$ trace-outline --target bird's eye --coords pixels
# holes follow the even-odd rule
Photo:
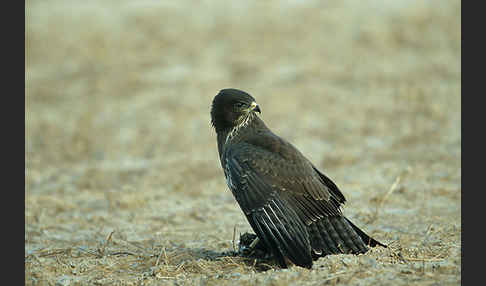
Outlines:
[[[247,105],[243,102],[237,102],[235,105],[236,108],[241,109]]]

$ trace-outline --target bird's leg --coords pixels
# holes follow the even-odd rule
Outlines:
[[[249,233],[244,233],[246,234],[240,235],[240,239],[238,247],[239,253],[245,256],[248,255],[254,255],[256,251],[257,252],[261,252],[262,248],[262,245],[260,240],[257,235]]]
[[[258,237],[257,236],[249,246],[250,251],[252,251],[258,243],[260,241]]]
[[[259,258],[267,259],[273,255],[266,247],[264,242],[255,234],[246,233],[240,236],[240,241],[238,247],[238,253],[243,256]]]

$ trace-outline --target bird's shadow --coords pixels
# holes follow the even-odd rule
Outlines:
[[[175,257],[179,256],[182,260],[180,262],[184,261],[190,263],[196,262],[201,260],[206,261],[236,264],[253,268],[255,271],[262,272],[272,269],[279,268],[279,266],[273,259],[272,255],[263,247],[263,243],[261,241],[252,247],[250,246],[256,237],[255,234],[246,233],[241,235],[236,249],[221,252],[205,248],[188,248],[182,245],[167,250],[173,255],[168,255]]]
[[[236,251],[232,250],[220,252],[204,248],[186,248],[182,250],[189,254],[192,258],[196,260],[201,259],[209,261],[216,261],[227,262],[231,261],[231,263],[243,264],[243,265],[254,268],[255,271],[262,272],[272,269],[279,268],[278,264],[273,261],[272,257],[267,254],[262,255],[262,254],[257,252],[245,253],[241,251]]]

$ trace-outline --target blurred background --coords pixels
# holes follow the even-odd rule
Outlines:
[[[93,248],[114,229],[116,238],[143,244],[155,241],[160,245],[183,244],[188,248],[206,248],[218,251],[229,249],[234,225],[242,232],[251,229],[227,188],[219,162],[215,134],[210,125],[210,103],[220,89],[231,87],[245,90],[255,97],[262,110],[262,118],[273,131],[294,144],[320,169],[336,182],[348,200],[344,211],[356,224],[385,242],[400,241],[410,252],[428,249],[434,257],[447,245],[448,269],[444,275],[460,280],[461,106],[461,2],[452,0],[418,1],[152,1],[65,1],[26,1],[25,67],[26,199],[25,219],[26,257],[45,249],[77,247]],[[26,258],[26,281],[55,281],[61,272],[51,273],[41,266]],[[425,233],[429,236],[426,242],[419,240]]]

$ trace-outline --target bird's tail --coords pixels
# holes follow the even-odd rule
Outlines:
[[[330,254],[349,253],[357,254],[366,252],[369,246],[373,247],[377,245],[386,246],[370,237],[343,216],[337,216],[335,217],[324,217],[312,223],[308,228],[312,248],[317,256],[317,257]]]
[[[356,226],[348,219],[344,217],[343,217],[351,226],[361,238],[366,245],[373,247],[374,247],[378,245],[387,248],[387,245],[381,243],[374,239],[369,236]]]

